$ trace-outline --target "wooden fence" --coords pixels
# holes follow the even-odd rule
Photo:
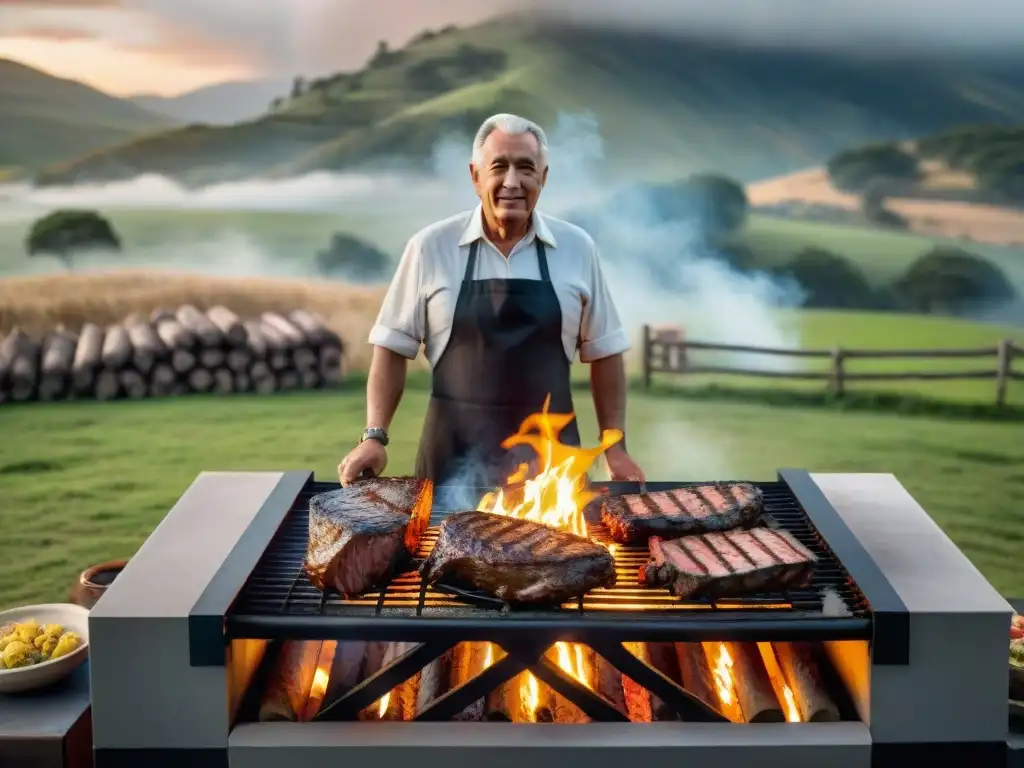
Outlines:
[[[831,350],[814,350],[775,348],[688,341],[683,327],[667,325],[654,326],[644,325],[643,330],[643,378],[645,387],[651,387],[653,373],[730,375],[776,379],[823,381],[835,395],[842,396],[848,382],[925,381],[982,380],[995,381],[995,405],[1002,406],[1006,401],[1009,380],[1024,381],[1024,372],[1013,371],[1012,364],[1015,357],[1024,360],[1024,348],[1005,338],[994,346],[968,349],[889,349],[857,350],[838,347]],[[829,367],[824,370],[799,370],[750,369],[727,366],[693,364],[688,353],[692,350],[829,360]],[[995,367],[982,369],[852,372],[846,369],[846,361],[868,359],[991,359]]]

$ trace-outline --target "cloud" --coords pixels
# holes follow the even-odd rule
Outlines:
[[[97,35],[93,32],[74,28],[39,25],[33,25],[20,28],[17,32],[17,36],[57,42],[66,42],[97,39]],[[11,36],[2,30],[0,30],[0,36]]]
[[[102,8],[119,7],[123,5],[123,0],[0,0],[0,7],[47,8]]]

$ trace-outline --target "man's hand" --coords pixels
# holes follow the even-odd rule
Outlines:
[[[610,480],[621,482],[645,482],[646,478],[643,471],[640,467],[621,445],[614,445],[604,453]]]
[[[378,440],[369,439],[361,442],[342,460],[338,467],[339,480],[345,488],[361,477],[364,472],[373,476],[379,476],[385,468],[387,463],[387,450]]]

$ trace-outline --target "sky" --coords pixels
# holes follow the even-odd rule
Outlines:
[[[1024,0],[687,0],[320,0],[0,0],[0,54],[59,76],[76,79],[115,95],[146,93],[174,95],[219,82],[267,77],[314,76],[361,66],[381,39],[398,46],[425,28],[450,24],[469,25],[506,11],[538,7],[579,22],[604,23],[780,45],[844,45],[871,51],[879,47],[945,50],[954,47],[1024,46]]]

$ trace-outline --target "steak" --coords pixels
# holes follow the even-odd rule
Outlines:
[[[534,522],[480,511],[465,511],[452,514],[442,522],[435,547],[421,567],[422,580],[432,584],[449,575],[510,603],[560,603],[577,597],[599,586],[613,586],[616,578],[614,557],[606,548],[587,539]]]
[[[344,488],[313,496],[310,500],[308,544],[304,566],[310,582],[322,591],[332,587],[347,598],[361,594],[387,576],[406,554],[414,554],[430,517],[434,485],[430,480],[412,477],[366,478]]]
[[[640,572],[640,584],[667,587],[671,594],[681,598],[703,596],[714,598],[745,596],[807,586],[813,573],[816,561],[815,555],[787,532],[763,527],[683,537],[669,541],[653,536],[649,541],[650,561]]]
[[[728,530],[755,524],[764,510],[761,491],[751,484],[712,484],[691,486],[671,490],[609,497],[602,503],[602,519],[615,541],[625,544],[642,543],[652,536],[666,538]]]

